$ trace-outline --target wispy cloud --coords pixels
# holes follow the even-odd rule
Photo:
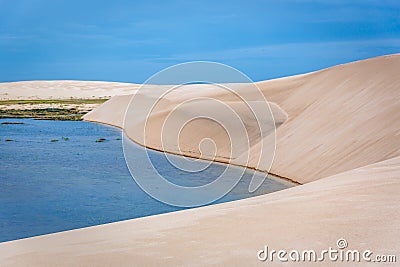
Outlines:
[[[245,73],[254,80],[260,80],[304,73],[326,68],[335,65],[382,55],[400,53],[400,38],[392,39],[357,40],[345,41],[315,42],[288,43],[284,44],[244,47],[235,49],[231,49],[198,53],[176,54],[166,57],[156,57],[145,61],[156,64],[171,65],[184,62],[193,61],[213,61],[227,64],[237,68]]]
[[[0,33],[0,44],[3,48],[2,47],[3,51],[5,49],[9,51],[13,51],[17,50],[18,43],[19,44],[29,43],[29,41],[37,39],[37,36],[32,34],[22,34],[24,35],[18,34],[4,33]]]
[[[343,41],[311,42],[290,43],[258,46],[245,47],[233,49],[183,54],[175,54],[168,57],[161,57],[149,59],[151,61],[175,61],[202,60],[208,60],[221,61],[243,59],[249,59],[258,58],[256,59],[274,58],[279,57],[279,58],[296,56],[299,53],[309,52],[315,55],[324,56],[331,56],[336,55],[335,51],[345,53],[356,53],[360,55],[366,53],[370,50],[389,48],[400,52],[400,38],[396,38],[394,39],[355,40]]]
[[[95,41],[99,42],[103,44],[109,44],[115,46],[138,46],[160,44],[167,43],[167,39],[158,38],[136,39],[129,36],[125,37],[112,34],[90,33],[65,33],[60,35],[61,38],[69,38],[73,39],[91,41]]]

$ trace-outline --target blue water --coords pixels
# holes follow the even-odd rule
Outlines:
[[[121,131],[116,128],[93,123],[78,121],[54,121],[23,119],[0,119],[0,123],[7,121],[16,121],[25,123],[20,125],[12,125],[0,124],[0,242],[107,223],[175,211],[183,209],[167,205],[152,198],[142,191],[132,178],[126,165],[122,149]],[[169,165],[162,153],[150,151],[152,160],[170,180],[176,183],[191,186],[208,183],[226,168],[221,164],[213,164],[204,171],[188,175],[180,173]],[[248,170],[238,185],[228,194],[216,202],[217,203],[241,199],[284,189],[294,185],[278,179],[267,179],[255,193],[248,193],[248,186],[252,172]],[[95,142],[100,138],[106,138],[105,142]],[[70,140],[63,140],[64,136]],[[57,138],[57,142],[50,141]],[[136,146],[138,150],[144,148]]]

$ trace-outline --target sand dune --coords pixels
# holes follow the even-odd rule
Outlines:
[[[88,99],[93,98],[108,98],[116,95],[120,95],[132,93],[139,85],[124,83],[108,82],[86,81],[23,81],[21,82],[12,82],[0,83],[0,100],[39,99],[59,99],[82,98]]]
[[[283,79],[258,83],[269,100],[276,102],[290,115],[288,121],[277,130],[277,148],[272,171],[302,182],[307,182],[355,168],[381,161],[400,155],[400,144],[399,140],[400,122],[400,55],[391,55],[342,65],[306,75],[295,77],[287,80]]]
[[[244,102],[237,96],[218,87],[203,84],[182,86],[170,92],[171,87],[163,86],[147,85],[136,94],[128,110],[127,107],[132,97],[128,95],[112,99],[94,111],[84,116],[84,120],[99,122],[113,125],[123,128],[128,136],[135,141],[148,147],[173,153],[223,162],[229,162],[240,165],[256,166],[261,165],[267,168],[272,164],[274,145],[274,127],[281,125],[286,121],[287,115],[276,103],[269,103],[269,106],[262,100],[263,96],[258,88],[240,84],[231,86],[237,91],[243,90],[243,85],[259,97]],[[248,164],[249,155],[254,156],[259,155],[265,155]],[[201,142],[206,139],[212,140],[213,144]],[[125,126],[123,118],[125,111],[129,119],[125,120]],[[262,146],[257,146],[262,138],[264,141]],[[255,115],[259,116],[258,124],[255,119]],[[272,152],[263,154],[263,150]],[[255,147],[250,152],[249,147]],[[150,109],[151,113],[147,114]]]
[[[308,74],[257,83],[265,97],[271,104],[277,128],[276,137],[276,152],[271,172],[278,175],[303,183],[391,158],[400,155],[400,143],[398,139],[400,123],[400,55],[391,55],[337,66]],[[263,148],[260,144],[260,135],[255,126],[248,127],[254,119],[247,114],[245,109],[237,108],[243,103],[224,90],[210,90],[208,85],[189,85],[178,89],[157,104],[158,110],[151,114],[146,120],[148,128],[145,139],[143,134],[145,114],[134,114],[146,105],[146,100],[134,103],[127,112],[129,120],[124,127],[129,137],[141,144],[155,149],[197,157],[210,158],[203,154],[213,154],[213,150],[202,154],[196,147],[203,138],[208,137],[215,142],[217,149],[216,160],[230,162],[263,170],[268,170],[269,165],[265,159],[260,159],[260,152],[272,146],[269,142],[272,137],[265,134]],[[163,123],[180,103],[198,97],[211,97],[225,103],[236,103],[236,112],[245,124],[250,144],[233,142],[240,147],[237,152],[246,150],[245,156],[233,155],[231,145],[223,129],[206,120],[200,121],[191,128],[181,132],[179,137],[181,142],[176,144],[177,133],[173,131],[164,131]],[[127,95],[107,102],[84,117],[86,120],[106,123],[122,127],[123,115],[131,96]],[[233,87],[252,104],[261,98],[250,89],[251,85],[239,84]],[[203,114],[207,103],[197,107],[193,105],[180,109],[180,117],[184,116],[188,117]],[[148,94],[148,103],[153,103],[151,97],[165,91],[165,87],[149,86],[143,91]],[[214,114],[223,114],[227,111],[209,105]],[[229,134],[238,132],[234,128]],[[233,118],[229,116],[224,122]]]

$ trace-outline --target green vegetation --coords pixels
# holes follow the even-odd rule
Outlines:
[[[109,99],[67,99],[63,100],[0,100],[0,118],[30,118],[50,120],[82,120],[82,116],[88,112],[88,110],[84,108],[85,111],[80,110],[76,107],[80,106],[84,107],[85,104],[102,104]],[[46,108],[42,108],[34,105],[38,105],[43,104],[48,105],[52,104],[56,104],[59,106],[56,108],[50,107]],[[2,108],[2,107],[11,105],[16,105],[15,109],[6,109]],[[22,107],[18,107],[18,105],[23,105]],[[32,108],[29,108],[29,105],[32,105]],[[61,105],[66,105],[65,107]]]
[[[0,118],[31,118],[49,120],[81,120],[85,112],[81,112],[74,108],[70,109],[50,108],[46,108],[44,109],[36,109],[22,110],[24,109],[18,110],[14,109],[4,110],[0,110]]]
[[[69,141],[69,138],[67,137],[63,137],[61,138],[65,141]]]
[[[59,99],[61,100],[53,99],[55,100],[49,99],[51,100],[0,100],[0,105],[7,105],[28,104],[32,104],[30,105],[39,104],[101,104],[108,100],[109,99]]]
[[[49,142],[58,142],[60,140],[56,139],[53,139]]]

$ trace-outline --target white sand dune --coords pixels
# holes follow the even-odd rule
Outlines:
[[[268,142],[268,138],[273,138],[273,128],[282,124],[286,121],[287,115],[276,103],[270,103],[269,108],[264,102],[257,99],[244,102],[224,90],[208,85],[191,85],[180,87],[159,100],[159,96],[170,89],[166,86],[160,86],[150,85],[140,89],[140,99],[135,98],[127,111],[127,106],[133,96],[129,95],[115,97],[93,111],[84,116],[85,120],[105,123],[123,128],[128,136],[135,141],[150,148],[193,157],[197,157],[224,162],[230,162],[240,165],[246,165],[254,167],[258,164],[265,166],[271,166],[273,152],[259,162],[258,157],[248,165],[247,160],[249,152],[254,157],[262,151],[261,147],[257,147],[261,138],[265,136],[263,150],[274,151],[274,143]],[[213,145],[200,149],[200,142],[208,137],[214,142],[217,149],[216,158]],[[263,127],[259,128],[252,113],[255,109],[260,116],[259,122]],[[144,113],[158,100],[159,101],[150,115]],[[237,90],[247,89],[248,85],[240,85]],[[200,116],[214,118],[217,122],[202,118]],[[124,122],[125,111],[129,118]],[[256,147],[251,152],[248,147]],[[264,97],[260,92],[259,96]],[[269,111],[270,107],[273,116]]]
[[[272,171],[291,178],[301,182],[307,182],[352,169],[388,159],[400,155],[400,144],[399,140],[400,126],[400,55],[390,55],[338,66],[306,75],[285,79],[262,82],[258,84],[269,99],[275,102],[290,115],[288,121],[277,130],[277,148]]]
[[[400,144],[399,140],[400,124],[400,55],[391,55],[337,66],[308,74],[257,83],[268,101],[270,101],[277,126],[276,152],[271,172],[278,175],[303,183],[391,158],[400,155]],[[226,103],[236,103],[236,111],[247,126],[251,147],[247,152],[250,156],[250,160],[233,155],[233,163],[254,167],[261,170],[268,170],[269,164],[259,165],[260,146],[256,126],[251,124],[253,119],[234,97],[224,91],[208,90],[209,85],[191,85],[178,89],[157,104],[158,110],[147,118],[146,140],[143,134],[145,116],[130,115],[128,123],[124,128],[128,136],[139,143],[155,149],[197,157],[201,154],[197,146],[200,140],[207,137],[214,141],[218,149],[216,160],[228,162],[227,157],[232,151],[229,139],[222,128],[204,120],[181,132],[179,149],[174,141],[172,146],[160,138],[164,135],[173,140],[177,138],[176,132],[163,130],[163,125],[171,111],[184,101],[199,97],[212,97]],[[86,120],[106,123],[122,127],[123,115],[131,97],[127,95],[107,102],[97,109],[84,116]],[[189,117],[204,113],[205,106],[215,114],[222,114],[226,112],[207,104],[196,106],[192,104],[185,108],[181,108],[179,116]],[[252,103],[260,100],[258,95],[252,96],[255,90],[249,90],[249,84],[236,85],[238,91]],[[153,93],[166,90],[158,86],[149,86],[145,90],[152,104],[152,94],[157,95],[162,93]],[[134,105],[127,113],[142,109],[143,102]]]
[[[19,82],[8,82],[0,83],[0,100],[39,99],[59,99],[82,98],[86,99],[97,98],[108,98],[117,95],[129,94],[135,91],[140,85],[125,83],[91,81],[23,81]]]
[[[280,265],[279,262],[259,263],[256,252],[267,245],[272,249],[313,249],[319,251],[331,247],[336,248],[336,241],[341,237],[348,241],[349,249],[372,250],[375,254],[395,254],[399,260],[400,242],[400,74],[400,55],[391,55],[342,65],[308,74],[256,83],[271,104],[277,128],[276,153],[271,172],[305,184],[296,187],[266,195],[233,202],[76,230],[0,244],[0,266],[82,266],[181,265],[231,265],[250,266],[259,264]],[[123,117],[131,96],[116,96],[85,116],[86,120],[101,122],[125,128],[129,137],[147,146],[192,156],[209,157],[192,144],[198,142],[205,136],[213,139],[218,148],[216,158],[263,169],[264,165],[259,165],[257,151],[261,150],[259,135],[247,110],[233,97],[223,92],[210,90],[206,85],[192,85],[181,89],[160,101],[157,111],[149,117],[149,131],[143,136],[143,117],[132,118],[127,125],[123,125]],[[172,142],[163,147],[160,139],[162,123],[176,104],[200,96],[213,97],[229,103],[245,123],[251,145],[232,155],[223,130],[207,121],[199,121],[195,127],[182,130],[178,147]],[[192,104],[178,110],[176,119],[185,118],[201,113],[201,105]],[[143,104],[134,106],[139,109],[165,88],[151,85],[145,95]],[[241,84],[236,87],[251,102],[260,101],[259,96],[252,95],[248,85]],[[247,163],[239,154],[245,150],[252,156]],[[219,108],[210,106],[210,113],[223,113]],[[176,138],[172,126],[166,134]],[[266,138],[271,137],[268,126]],[[331,265],[327,259],[322,265]]]

